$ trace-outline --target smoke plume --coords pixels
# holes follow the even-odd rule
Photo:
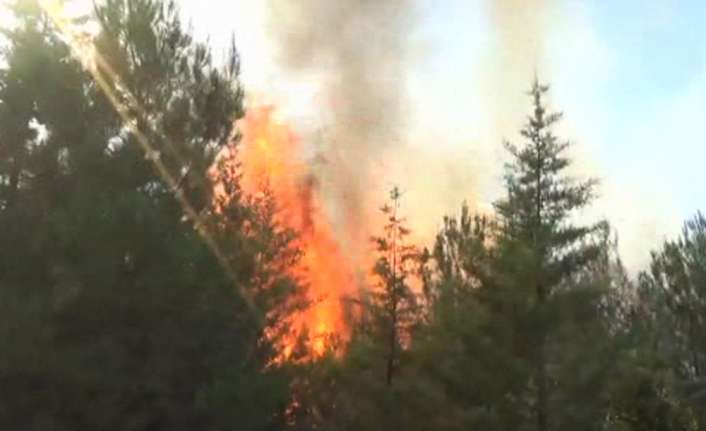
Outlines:
[[[416,54],[409,40],[416,26],[415,13],[419,0],[298,0],[269,0],[270,32],[277,50],[279,63],[286,73],[321,83],[323,131],[320,136],[319,185],[348,250],[363,256],[375,211],[385,196],[385,191],[395,182],[409,191],[404,200],[419,239],[430,241],[443,215],[457,210],[462,200],[472,198],[471,207],[479,208],[478,195],[497,196],[500,181],[487,181],[494,190],[478,190],[478,173],[499,179],[498,162],[490,153],[500,153],[502,139],[514,139],[528,111],[529,101],[525,94],[536,72],[544,81],[541,68],[544,24],[550,0],[488,0],[484,5],[492,26],[494,44],[486,57],[477,62],[482,69],[482,82],[457,83],[475,87],[475,98],[481,100],[487,116],[482,124],[471,119],[464,127],[482,129],[481,142],[465,142],[456,150],[439,142],[409,142],[408,129],[414,127],[407,104],[405,84],[411,57]],[[469,158],[474,160],[474,167],[467,163]]]
[[[332,210],[350,244],[367,244],[366,225],[371,209],[367,202],[375,177],[376,166],[384,165],[384,160],[400,142],[400,131],[404,125],[404,66],[407,49],[406,39],[412,25],[411,0],[299,0],[295,2],[287,0],[269,0],[275,44],[279,49],[279,60],[286,71],[304,76],[314,75],[324,83],[322,91],[323,131],[321,135],[320,164],[321,187],[328,201],[333,201]]]
[[[491,128],[491,134],[501,134],[487,137],[495,140],[494,145],[500,145],[499,139],[514,139],[527,114],[530,100],[526,95],[532,80],[536,75],[540,81],[547,82],[549,78],[543,69],[544,47],[544,37],[547,32],[547,15],[551,0],[489,0],[489,16],[492,21],[495,34],[495,44],[485,61],[486,69],[485,84],[483,88],[484,101],[491,113],[492,122],[486,126]]]

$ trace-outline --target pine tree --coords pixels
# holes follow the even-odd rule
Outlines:
[[[389,386],[392,382],[394,373],[398,360],[398,352],[403,338],[408,332],[416,311],[416,298],[410,287],[410,281],[416,270],[419,257],[419,252],[416,247],[408,243],[406,239],[411,231],[405,226],[405,219],[399,215],[402,194],[397,186],[391,190],[389,202],[380,209],[386,220],[383,230],[383,235],[372,238],[379,256],[377,260],[373,271],[379,280],[378,289],[372,294],[375,305],[382,310],[383,325],[386,329],[387,338],[386,381]]]
[[[153,0],[109,0],[96,3],[96,15],[84,18],[98,22],[100,29],[94,40],[106,80],[101,83],[73,55],[66,36],[35,0],[18,0],[13,6],[18,24],[6,32],[7,45],[0,68],[0,151],[0,241],[14,246],[0,249],[0,295],[4,312],[0,317],[0,429],[71,430],[116,429],[146,430],[229,429],[273,429],[284,425],[283,414],[288,398],[288,377],[276,367],[267,367],[274,356],[270,338],[263,337],[269,318],[275,318],[296,287],[285,270],[297,257],[289,232],[274,224],[271,202],[240,196],[236,184],[218,210],[214,209],[213,180],[209,172],[217,152],[232,142],[234,122],[244,111],[235,50],[224,67],[214,63],[208,46],[198,42],[183,28],[174,2]],[[153,150],[145,153],[144,139]],[[185,212],[184,201],[194,213]]]
[[[545,431],[551,428],[551,413],[549,405],[551,385],[547,344],[552,327],[547,318],[546,304],[561,284],[599,256],[599,247],[587,243],[591,236],[605,227],[601,224],[586,226],[576,226],[571,223],[573,215],[592,200],[596,183],[594,180],[576,181],[564,173],[571,161],[565,154],[569,144],[554,135],[552,128],[561,118],[561,114],[547,112],[543,98],[550,88],[534,80],[531,92],[533,111],[521,132],[526,144],[520,147],[505,143],[512,160],[506,167],[505,184],[508,196],[495,204],[500,222],[498,246],[505,258],[501,258],[501,266],[498,271],[514,289],[520,289],[532,298],[530,312],[533,329],[526,343],[533,356],[536,391],[535,410],[538,430]]]
[[[476,215],[471,215],[468,205],[464,203],[461,209],[460,218],[445,216],[443,220],[443,227],[437,235],[433,250],[432,257],[436,265],[438,275],[435,287],[443,287],[447,285],[456,285],[454,290],[470,291],[488,285],[490,278],[489,269],[489,263],[492,257],[492,248],[489,243],[494,235],[494,225],[488,217]],[[459,292],[443,292],[436,289],[435,296],[446,293],[454,294]]]
[[[675,240],[666,240],[659,250],[653,251],[649,270],[639,274],[639,286],[643,299],[648,301],[650,314],[644,321],[653,321],[652,332],[657,341],[657,352],[666,362],[680,380],[698,412],[705,406],[706,392],[706,338],[704,334],[706,322],[703,316],[706,311],[706,218],[699,212],[691,219],[684,223],[681,235]],[[706,415],[701,414],[700,420],[706,424]]]
[[[292,412],[300,429],[358,430],[427,429],[437,422],[428,420],[436,413],[433,406],[439,406],[435,393],[426,393],[427,383],[411,370],[410,342],[419,319],[419,308],[413,285],[419,275],[420,253],[408,240],[410,233],[405,220],[400,214],[402,192],[396,187],[391,190],[389,200],[381,209],[384,222],[381,235],[370,238],[377,252],[377,259],[372,271],[377,282],[360,302],[363,311],[353,327],[351,337],[343,357],[325,356],[308,365],[294,388],[296,399],[301,401]],[[421,410],[428,413],[422,421],[418,414]],[[435,403],[427,402],[435,398]]]

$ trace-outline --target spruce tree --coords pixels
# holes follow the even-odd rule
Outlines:
[[[596,180],[577,181],[564,172],[571,162],[566,153],[570,142],[560,140],[551,129],[561,118],[562,114],[547,111],[544,98],[550,87],[541,84],[535,79],[530,94],[532,101],[532,112],[520,133],[525,142],[521,147],[505,143],[512,160],[506,165],[505,185],[508,196],[495,204],[499,220],[498,246],[502,255],[497,273],[506,280],[502,283],[525,293],[512,293],[517,298],[528,298],[529,302],[519,299],[529,306],[529,320],[531,331],[524,342],[534,365],[533,379],[536,392],[534,407],[538,430],[545,431],[551,428],[550,393],[552,385],[549,368],[552,358],[548,356],[548,338],[555,326],[562,322],[549,322],[546,304],[559,286],[600,255],[600,248],[587,240],[604,227],[601,223],[588,226],[577,226],[572,223],[572,217],[593,199]]]

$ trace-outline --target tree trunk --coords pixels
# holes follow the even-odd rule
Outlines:
[[[538,348],[537,378],[538,382],[537,417],[538,431],[546,431],[549,429],[548,422],[548,379],[546,355],[545,342],[544,334],[542,333]]]
[[[397,221],[398,201],[399,195],[395,189],[393,192],[393,209],[392,215],[393,225],[391,243],[392,279],[390,285],[391,289],[390,296],[390,319],[389,352],[387,365],[386,382],[389,387],[392,381],[394,370],[394,364],[396,351],[397,333],[397,299],[397,281],[397,234],[398,230]]]
[[[388,386],[391,385],[394,371],[394,365],[396,352],[397,336],[397,317],[398,319],[397,311],[397,279],[396,272],[393,268],[393,274],[390,310],[390,322],[389,345],[389,352],[387,364],[386,382]],[[393,254],[393,265],[396,265],[396,250]],[[395,248],[396,246],[396,241],[392,243]]]
[[[13,207],[16,201],[19,185],[20,170],[19,163],[15,160],[10,174],[9,183],[9,187],[6,204],[7,204],[7,207]]]
[[[395,319],[393,318],[391,326],[390,336],[389,341],[389,352],[387,364],[386,381],[388,386],[391,385],[392,380],[394,371],[394,362],[396,350],[395,348],[396,342],[396,332],[395,328],[396,324]]]
[[[542,226],[542,196],[541,192],[542,182],[542,169],[541,138],[537,134],[537,142],[535,142],[537,152],[535,210],[536,223],[533,238],[536,263],[535,269],[536,283],[536,291],[540,315],[546,301],[547,292],[542,284],[543,248],[539,242],[538,234]],[[548,385],[546,347],[546,328],[543,316],[540,316],[540,333],[538,342],[537,361],[537,383],[538,387],[537,402],[537,419],[538,431],[548,431]]]

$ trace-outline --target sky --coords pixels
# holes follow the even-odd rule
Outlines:
[[[536,13],[543,14],[542,39],[536,66],[541,79],[552,84],[552,106],[565,112],[564,134],[574,142],[581,170],[601,179],[600,197],[591,215],[609,218],[618,231],[621,250],[628,267],[637,268],[646,262],[650,250],[666,237],[677,234],[683,221],[706,204],[706,169],[706,34],[706,1],[581,0],[556,0]],[[484,171],[475,176],[481,198],[490,201],[497,196],[501,171],[491,168],[504,158],[499,142],[486,142],[498,137],[484,111],[487,63],[498,48],[497,24],[491,17],[489,0],[443,1],[418,1],[415,5],[415,27],[408,37],[414,55],[408,65],[407,87],[417,136],[424,136],[419,145],[430,145],[468,160],[469,168]],[[314,105],[316,86],[299,76],[288,85],[277,69],[277,50],[268,36],[272,26],[265,1],[211,0],[206,8],[203,1],[181,0],[182,10],[202,37],[208,35],[215,44],[234,31],[242,55],[244,84],[253,90],[282,96],[283,110],[301,114]],[[526,82],[493,82],[489,85],[506,86],[521,94],[533,79],[529,75]],[[507,114],[521,125],[521,115],[514,111]],[[515,31],[521,38],[522,28]]]
[[[551,106],[565,113],[560,132],[575,144],[576,172],[600,178],[600,197],[586,216],[608,218],[618,232],[621,252],[628,268],[635,271],[646,264],[650,249],[679,232],[683,221],[706,204],[706,171],[703,167],[706,156],[706,32],[706,3],[702,0],[627,0],[615,1],[591,0],[411,0],[413,25],[406,37],[408,46],[404,79],[410,147],[452,159],[448,172],[466,169],[473,175],[455,175],[456,180],[443,181],[450,203],[445,213],[457,209],[464,194],[489,205],[501,192],[502,160],[506,160],[501,143],[504,138],[517,142],[517,129],[523,123],[529,100],[523,95],[532,81],[531,69],[552,86]],[[293,73],[281,65],[269,0],[178,0],[185,20],[191,23],[198,38],[210,40],[217,55],[223,52],[233,34],[242,57],[242,79],[249,97],[276,103],[282,115],[301,127],[312,126],[322,118],[320,75]],[[512,13],[516,4],[522,4],[534,22],[498,19],[497,10],[507,6],[503,13]],[[517,96],[509,103],[497,101],[509,94]],[[530,51],[523,40],[538,39]],[[418,168],[400,181],[419,173]],[[445,175],[437,168],[432,175]],[[419,187],[418,194],[431,192]]]
[[[706,153],[706,134],[703,127],[706,117],[706,38],[700,30],[706,23],[706,3],[699,1],[659,1],[645,2],[629,0],[617,2],[568,2],[563,4],[563,15],[573,17],[566,24],[555,28],[548,53],[558,55],[550,74],[557,93],[557,102],[576,131],[574,138],[585,150],[599,177],[603,178],[605,195],[602,203],[607,215],[627,241],[625,253],[633,267],[642,264],[647,257],[644,244],[652,247],[666,235],[671,236],[679,232],[681,221],[705,207],[706,189],[700,185],[706,177],[702,162]]]

